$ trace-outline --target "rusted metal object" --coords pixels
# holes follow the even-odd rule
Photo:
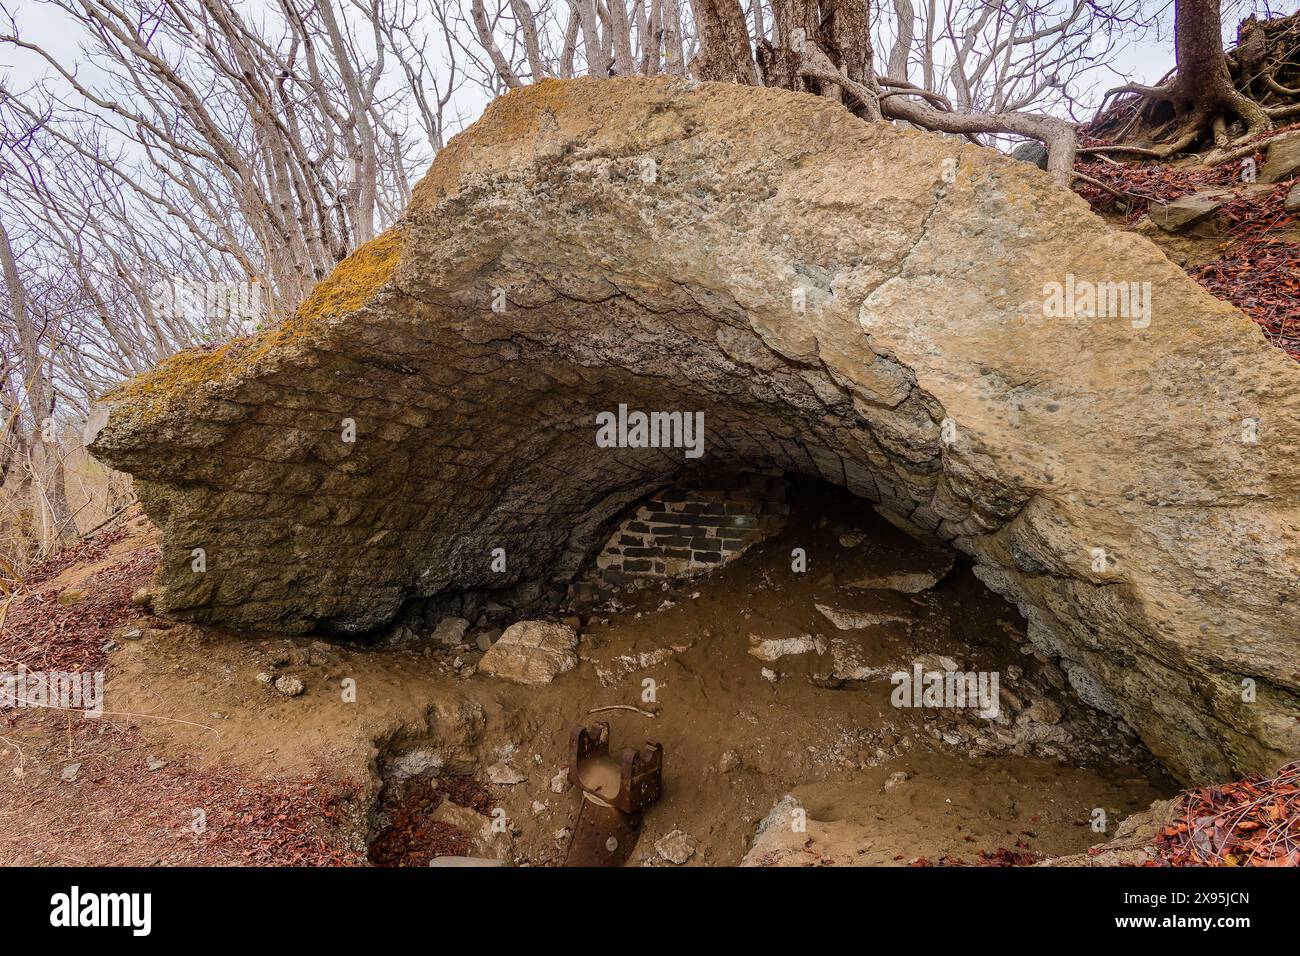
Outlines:
[[[581,791],[583,798],[564,866],[585,867],[621,866],[628,858],[639,834],[643,809],[659,797],[662,785],[662,745],[649,741],[639,750],[627,747],[617,759],[611,755],[609,747],[609,724],[597,722],[589,726],[577,726],[571,733],[568,775],[571,783]]]

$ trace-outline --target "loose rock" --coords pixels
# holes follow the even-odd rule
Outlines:
[[[438,624],[431,636],[433,640],[445,646],[455,646],[461,644],[469,627],[469,622],[463,618],[455,617],[445,617]]]
[[[559,675],[572,669],[579,663],[575,650],[579,640],[573,629],[565,625],[538,621],[523,621],[512,625],[502,634],[501,638],[486,651],[478,664],[478,672],[523,685],[537,685],[549,683]]]
[[[654,843],[657,854],[663,859],[674,864],[679,865],[686,863],[694,854],[698,844],[694,837],[680,830],[674,830]]]
[[[301,679],[295,676],[282,676],[275,680],[274,686],[281,693],[290,697],[295,697],[304,693],[305,687]]]

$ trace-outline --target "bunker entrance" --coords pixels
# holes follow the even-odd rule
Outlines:
[[[660,862],[680,853],[685,832],[702,860],[715,863],[779,862],[813,852],[829,860],[880,865],[1012,854],[1021,861],[1082,851],[1112,835],[1118,822],[1177,788],[1128,727],[1079,698],[1062,672],[1029,642],[1020,613],[976,579],[969,564],[950,550],[919,544],[844,489],[804,478],[760,471],[712,474],[661,488],[610,521],[586,566],[547,618],[577,631],[576,666],[542,685],[516,686],[472,673],[475,650],[461,651],[469,669],[466,686],[482,690],[529,735],[512,760],[524,781],[494,790],[510,820],[528,819],[511,843],[514,859],[558,866],[566,857],[581,798],[559,776],[572,727],[607,720],[620,747],[654,739],[664,747],[663,794],[644,813],[643,830],[627,863]],[[462,647],[497,636],[498,621],[487,614],[469,623]],[[442,826],[429,831],[444,847],[464,844]],[[390,858],[424,859],[429,853],[389,849]],[[720,534],[729,524],[751,533],[730,539]],[[500,757],[489,749],[480,761],[484,770]]]

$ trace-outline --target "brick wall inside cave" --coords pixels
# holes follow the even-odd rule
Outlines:
[[[713,570],[741,555],[748,547],[782,529],[788,512],[785,478],[778,474],[747,473],[693,477],[660,491],[628,512],[595,559],[594,575],[609,584],[622,584],[644,577],[682,577]]]

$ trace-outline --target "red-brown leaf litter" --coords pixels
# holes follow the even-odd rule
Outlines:
[[[1156,839],[1157,865],[1174,866],[1245,866],[1278,867],[1300,865],[1300,760],[1287,765],[1272,778],[1254,777],[1227,784],[1207,786],[1188,791],[1181,797],[1179,817],[1160,830]]]
[[[81,865],[365,865],[366,855],[343,823],[365,818],[362,788],[357,782],[332,780],[322,773],[289,778],[255,777],[225,767],[203,766],[187,758],[160,761],[148,754],[136,730],[144,715],[113,714],[109,694],[107,710],[98,719],[44,707],[17,706],[0,709],[0,809],[0,865],[62,864]],[[145,613],[130,602],[133,590],[149,582],[159,556],[155,547],[114,552],[113,548],[128,537],[126,521],[64,550],[34,569],[25,588],[4,602],[0,628],[0,672],[99,671],[106,667],[105,645],[117,628]],[[92,570],[71,584],[55,582],[66,570],[84,567]],[[80,600],[65,606],[57,597],[69,587],[86,592]]]
[[[403,784],[399,794],[385,806],[387,822],[370,844],[370,861],[383,866],[426,866],[438,856],[465,856],[470,849],[472,837],[466,830],[448,822],[431,819],[431,815],[445,800],[488,817],[494,805],[491,795],[482,785],[467,777],[430,778],[413,779]]]
[[[1244,159],[1213,167],[1171,166],[1157,163],[1123,164],[1101,159],[1077,164],[1077,170],[1127,195],[1124,201],[1090,183],[1079,181],[1075,188],[1097,211],[1122,216],[1125,222],[1134,223],[1147,213],[1152,202],[1166,203],[1204,189],[1234,186],[1234,195],[1216,214],[1223,234],[1222,253],[1217,260],[1188,269],[1189,275],[1214,295],[1233,304],[1263,328],[1267,340],[1300,362],[1300,243],[1276,234],[1297,227],[1296,214],[1285,211],[1283,203],[1294,181],[1281,182],[1266,191],[1242,182]],[[1261,150],[1253,156],[1256,169],[1263,168],[1265,153]]]

